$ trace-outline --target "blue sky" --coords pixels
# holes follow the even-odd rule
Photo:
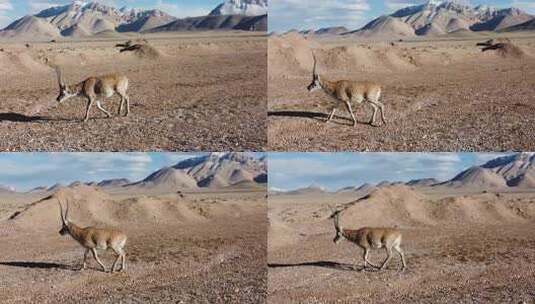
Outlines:
[[[201,155],[193,153],[0,153],[0,185],[10,186],[19,191],[26,191],[39,186],[49,186],[59,183],[66,185],[74,181],[88,182],[114,178],[127,178],[133,181],[138,180],[163,167],[173,165],[181,160]]]
[[[220,3],[224,2],[224,0],[98,0],[98,2],[119,8],[125,6],[135,8],[141,8],[145,9],[156,8],[160,9],[174,16],[179,17],[198,16],[207,14]],[[71,0],[0,0],[0,28],[3,28],[13,21],[25,15],[34,14],[49,7],[68,4],[74,2]],[[91,1],[85,0],[86,3]]]
[[[396,10],[408,6],[428,2],[424,0],[313,0],[270,0],[269,5],[269,31],[283,32],[292,29],[315,29],[332,26],[345,26],[350,29],[356,29],[361,27],[376,17],[382,15],[391,13]],[[474,5],[483,4],[498,7],[518,7],[535,15],[535,0],[461,0]]]
[[[356,186],[366,183],[376,184],[382,181],[408,181],[414,179],[435,177],[440,180],[450,179],[463,170],[475,165],[480,165],[491,159],[508,154],[492,153],[269,153],[268,163],[269,173],[269,188],[283,190],[292,190],[313,185],[320,186],[330,190],[335,190],[348,186]]]

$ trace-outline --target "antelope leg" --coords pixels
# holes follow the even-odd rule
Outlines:
[[[97,252],[95,248],[93,248],[91,249],[93,256],[97,262],[102,268],[104,272],[107,272],[106,268],[103,263],[102,263],[98,257],[98,256]]]

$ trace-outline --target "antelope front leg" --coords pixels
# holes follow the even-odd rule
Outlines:
[[[124,104],[125,99],[124,96],[121,96],[120,106],[118,110],[118,116],[120,116],[121,115]]]
[[[126,270],[126,255],[123,251],[122,258],[122,263],[120,271],[122,271]]]
[[[125,117],[127,117],[129,115],[130,111],[130,105],[129,96],[127,95],[125,95],[126,105],[126,110]]]
[[[402,266],[401,271],[404,271],[406,268],[406,263],[403,251],[399,246],[399,245],[395,247],[394,246],[394,250],[396,250],[400,256],[402,262]]]
[[[381,117],[383,124],[387,125],[387,122],[385,118],[384,111],[384,105],[380,102],[376,102],[379,107],[379,108],[381,112]]]
[[[377,115],[378,110],[378,106],[375,104],[370,102],[368,103],[372,106],[373,110],[373,114],[371,119],[369,123],[371,126],[375,126],[376,115]]]
[[[93,248],[91,249],[93,256],[97,262],[102,268],[104,272],[107,272],[106,268],[103,263],[102,263],[98,257],[97,252],[95,248]]]
[[[333,108],[327,120],[326,119],[326,123],[330,122],[333,118],[335,114],[336,110],[336,108]]]
[[[368,260],[368,255],[369,251],[367,248],[364,253],[363,259],[364,257],[364,264],[366,268],[368,264],[369,265],[375,268],[379,268],[380,267],[372,263]]]
[[[353,126],[356,127],[357,125],[357,121],[354,114],[352,109],[351,104],[350,102],[345,102],[346,107],[352,118],[353,122]]]
[[[84,251],[84,256],[82,266],[79,270],[80,271],[81,271],[85,270],[86,266],[86,262],[88,255],[90,251],[89,249],[86,249],[85,253]]]
[[[386,248],[387,256],[387,257],[380,268],[380,270],[384,270],[384,269],[390,260],[392,255],[392,249],[390,248]]]
[[[89,118],[89,114],[91,106],[92,106],[93,100],[92,98],[88,98],[88,105],[87,103],[85,118],[82,120],[85,122],[87,122]]]

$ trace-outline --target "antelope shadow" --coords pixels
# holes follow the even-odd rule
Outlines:
[[[15,122],[29,122],[50,121],[75,121],[76,119],[55,118],[39,116],[29,116],[24,114],[12,112],[8,112],[4,113],[0,113],[0,122],[6,121]]]
[[[35,121],[46,120],[42,118],[44,117],[38,116],[28,116],[23,114],[11,112],[6,112],[8,113],[0,113],[0,122],[4,121],[19,122],[33,122]]]
[[[0,262],[0,265],[15,267],[27,268],[48,269],[55,269],[74,270],[70,266],[62,264],[45,262],[38,262],[16,261],[10,261],[8,262]]]
[[[318,112],[304,111],[268,111],[268,117],[272,116],[273,117],[286,117],[301,118],[305,118],[312,119],[317,121],[326,122],[330,114]],[[331,123],[341,125],[348,125],[347,123],[343,123],[338,120],[350,121],[350,125],[352,126],[352,120],[347,117],[336,115],[334,115],[332,120],[328,123]],[[369,123],[356,120],[358,124],[364,124],[369,125]]]
[[[355,268],[355,266],[351,264],[340,263],[331,261],[315,261],[313,262],[307,262],[291,264],[285,264],[269,263],[267,268],[276,268],[299,267],[304,267],[308,266],[313,267],[320,267],[338,270],[349,271],[362,271],[366,268],[362,267]]]

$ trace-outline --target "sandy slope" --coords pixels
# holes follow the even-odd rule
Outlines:
[[[416,193],[409,189],[393,187],[354,204],[355,198],[346,193],[308,196],[270,196],[268,212],[270,220],[268,243],[268,300],[272,303],[500,303],[532,303],[535,274],[532,264],[535,257],[535,238],[531,232],[534,228],[534,197],[532,193],[486,194],[457,194],[453,192],[437,194]],[[327,204],[349,207],[342,217],[344,227],[358,228],[365,225],[374,226],[397,226],[402,229],[404,237],[402,246],[406,254],[408,270],[399,273],[400,263],[398,256],[394,257],[389,267],[383,272],[361,271],[361,250],[346,241],[337,246],[333,244],[334,230],[332,220],[327,218],[330,213]],[[385,257],[384,250],[371,252],[371,260],[379,264]]]
[[[263,150],[266,142],[265,126],[266,84],[266,38],[258,35],[246,35],[239,33],[210,33],[151,35],[145,36],[162,55],[156,58],[151,54],[138,56],[130,53],[119,53],[114,45],[129,38],[53,43],[36,43],[27,48],[21,43],[2,44],[0,54],[0,80],[3,84],[0,91],[3,101],[0,110],[0,150],[79,150],[102,151],[125,150],[216,151],[247,150]],[[117,117],[109,119],[94,107],[91,113],[91,121],[82,124],[86,101],[79,97],[60,105],[55,102],[58,92],[55,74],[45,63],[62,65],[68,82],[80,81],[91,75],[100,75],[116,71],[126,74],[130,80],[131,116],[127,118]],[[119,105],[119,97],[115,96],[103,102],[104,107],[115,114]]]
[[[112,195],[86,186],[72,191],[63,189],[61,194],[73,201],[71,218],[87,225],[92,224],[117,227],[124,230],[130,236],[126,247],[128,272],[113,274],[103,273],[94,261],[89,261],[89,268],[83,272],[76,271],[81,262],[83,251],[72,239],[59,236],[59,214],[55,197],[31,205],[14,219],[0,221],[0,232],[3,244],[0,251],[0,294],[4,303],[143,303],[263,303],[266,296],[266,245],[265,192],[240,192],[187,194],[185,198],[174,194],[144,196],[139,194],[125,199],[126,194]],[[115,257],[109,252],[100,254],[102,260],[109,267]]]
[[[534,125],[531,102],[534,91],[535,44],[533,36],[523,37],[514,36],[513,40],[521,49],[523,53],[520,57],[513,51],[504,56],[490,52],[482,53],[474,44],[485,39],[485,35],[474,37],[454,37],[436,40],[421,40],[391,44],[383,42],[370,43],[340,38],[332,38],[305,42],[295,37],[272,37],[269,43],[269,125],[268,138],[270,149],[276,150],[307,151],[365,150],[374,151],[441,151],[464,150],[484,151],[519,150],[533,150],[533,133],[529,131]],[[319,61],[318,71],[328,79],[375,80],[383,85],[383,102],[386,106],[386,115],[389,123],[386,127],[374,128],[367,124],[371,117],[371,106],[353,106],[360,123],[353,129],[348,112],[342,106],[331,124],[323,123],[332,107],[332,100],[322,92],[310,93],[305,89],[311,80],[312,58],[310,49],[315,49]]]

